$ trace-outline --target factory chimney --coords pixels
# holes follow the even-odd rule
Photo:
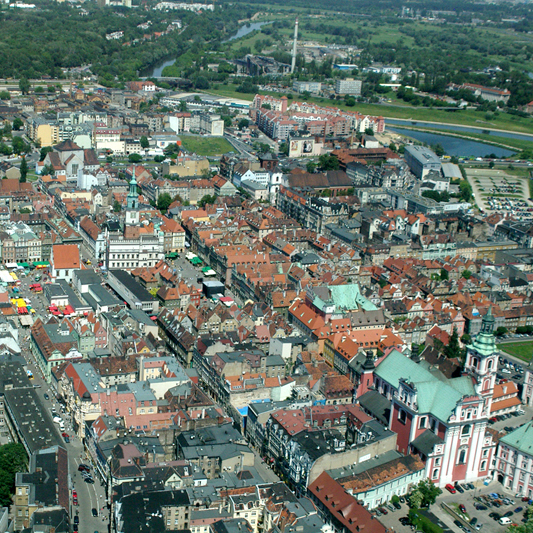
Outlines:
[[[298,19],[297,17],[295,23],[294,38],[292,56],[291,70],[291,74],[293,74],[295,70],[296,60],[297,50],[298,28]]]

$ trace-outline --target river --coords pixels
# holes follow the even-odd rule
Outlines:
[[[498,137],[502,137],[518,139],[533,142],[533,134],[525,134],[492,130],[489,127],[485,128],[481,128],[448,124],[443,124],[431,122],[427,122],[410,119],[405,119],[387,118],[385,123],[403,126],[414,126],[425,129],[432,129],[451,130],[461,132],[482,134],[491,134]]]
[[[489,154],[493,154],[498,158],[502,158],[514,155],[513,151],[488,144],[452,136],[424,132],[394,127],[388,127],[387,130],[407,136],[418,141],[429,145],[436,144],[441,144],[447,155],[461,157],[484,157]],[[388,119],[386,123],[391,123]]]
[[[146,69],[141,72],[141,77],[154,78],[160,78],[165,67],[174,65],[176,58],[171,58],[160,62]],[[258,22],[240,27],[237,32],[227,39],[223,43],[238,39],[243,37],[254,31],[259,30],[262,26],[271,23],[269,22]]]

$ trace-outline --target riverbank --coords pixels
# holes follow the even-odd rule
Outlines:
[[[430,129],[419,128],[411,126],[402,126],[398,129],[415,131],[443,136],[454,137],[477,142],[481,140],[483,144],[494,146],[500,148],[508,149],[513,151],[530,149],[533,145],[527,141],[522,141],[518,139],[509,139],[505,138],[505,143],[491,135],[475,134],[465,134],[446,130]],[[394,132],[394,125],[389,128]]]
[[[527,118],[501,113],[487,121],[483,113],[472,110],[456,110],[447,111],[428,108],[416,108],[408,106],[396,106],[362,103],[358,103],[354,106],[346,106],[343,101],[316,97],[308,97],[307,102],[325,106],[334,106],[347,111],[358,112],[365,115],[382,116],[387,120],[400,120],[408,122],[418,122],[452,127],[459,126],[470,129],[487,130],[495,132],[511,134],[516,133],[530,137],[533,144],[533,118]],[[235,92],[237,84],[220,85],[215,89],[208,89],[206,93],[215,95],[239,98],[252,101],[255,95]],[[260,91],[261,94],[267,94],[279,98],[286,94],[281,92]],[[300,95],[294,94],[293,99],[298,100],[303,99]]]

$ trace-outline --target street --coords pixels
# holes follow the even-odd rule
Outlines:
[[[85,483],[77,467],[82,463],[89,464],[86,458],[83,445],[73,430],[70,415],[64,411],[63,407],[57,400],[57,394],[45,380],[29,349],[29,331],[19,329],[21,351],[26,361],[28,367],[33,373],[33,385],[44,410],[51,412],[53,408],[63,419],[65,426],[65,431],[69,436],[69,443],[62,442],[68,453],[69,469],[70,509],[71,520],[78,514],[80,522],[80,532],[102,532],[107,531],[109,514],[107,507],[105,489],[95,474],[95,484]],[[27,297],[31,299],[31,304],[36,310],[34,317],[40,316],[45,318],[47,313],[43,294],[33,294],[29,289],[29,285],[35,282],[35,275],[44,273],[35,269],[26,277],[21,277],[21,285],[19,286],[21,297]],[[77,493],[79,506],[74,506],[72,496],[74,489]],[[93,518],[92,513],[93,508],[97,510],[98,516]],[[45,399],[45,393],[49,399]],[[55,428],[59,431],[57,424]]]

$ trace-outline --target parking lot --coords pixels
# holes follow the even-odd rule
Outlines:
[[[462,493],[451,494],[448,490],[444,489],[442,494],[438,497],[436,502],[429,510],[429,518],[432,522],[437,524],[445,531],[459,532],[464,531],[488,533],[503,533],[507,531],[508,525],[501,525],[489,515],[496,512],[501,516],[511,513],[509,517],[512,523],[522,524],[524,513],[529,504],[521,501],[521,497],[517,497],[507,491],[498,482],[493,482],[486,486],[479,482],[474,485],[474,489],[466,490]],[[401,524],[400,519],[408,515],[409,509],[407,503],[402,503],[400,510],[392,511],[387,508],[388,514],[380,516],[379,519],[385,526],[401,533],[412,533],[412,526]],[[496,499],[489,497],[490,493],[497,493],[504,498],[509,498],[512,503],[506,503],[501,498]],[[457,515],[450,514],[445,510],[446,506],[453,509],[457,509]],[[466,514],[461,513],[458,506],[463,504]],[[475,517],[476,525],[467,525]],[[477,509],[475,505],[486,507]],[[497,500],[499,507],[493,505]],[[422,513],[427,515],[426,511],[422,510]]]
[[[514,215],[524,219],[529,219],[533,217],[533,204],[528,201],[529,193],[527,180],[521,178],[507,173],[503,170],[487,169],[473,169],[469,168],[467,171],[468,180],[472,187],[475,199],[478,206],[486,211],[513,212]]]

